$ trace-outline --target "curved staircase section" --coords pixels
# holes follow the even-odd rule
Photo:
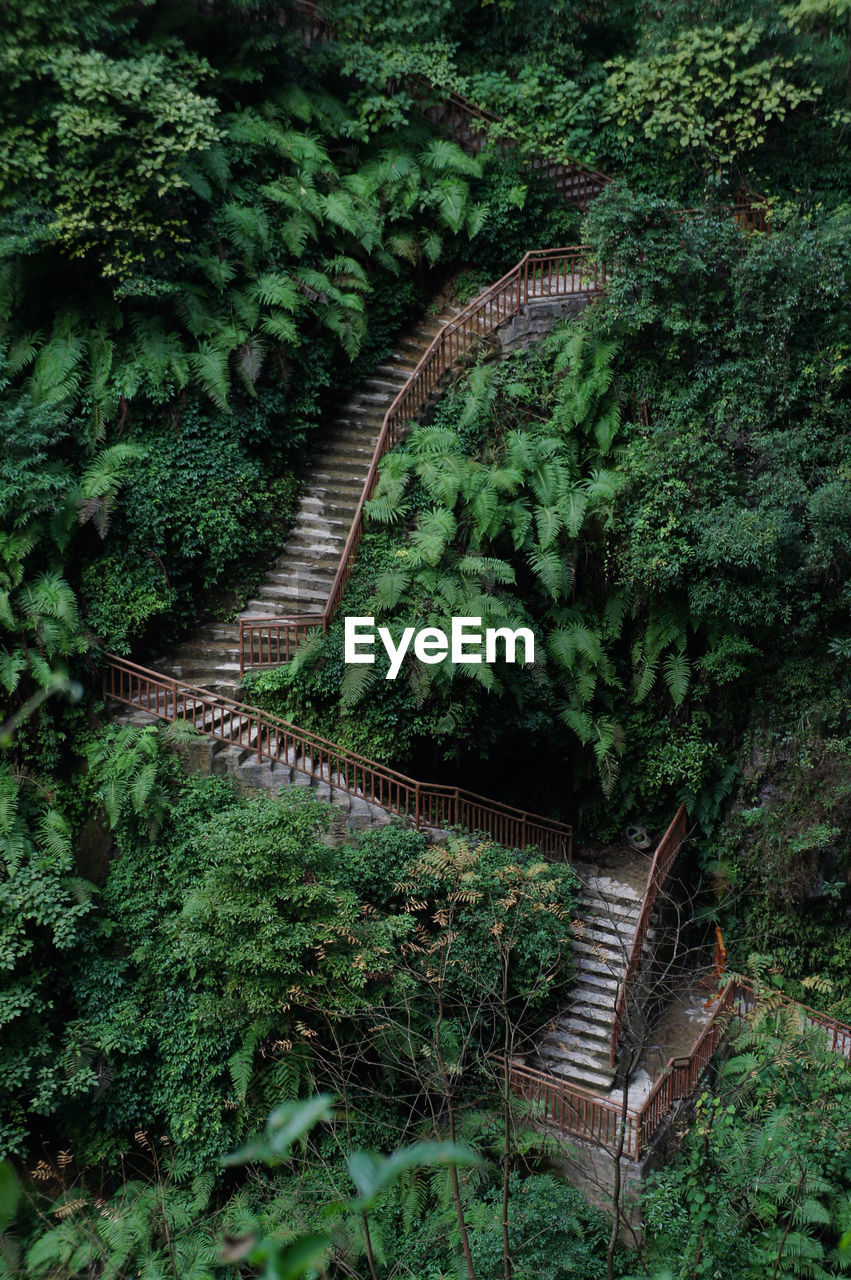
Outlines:
[[[357,754],[272,714],[189,685],[110,654],[103,669],[103,699],[162,720],[190,725],[202,734],[255,757],[260,767],[266,761],[289,771],[289,777],[280,776],[281,783],[294,782],[325,788],[322,793],[333,802],[350,796],[384,812],[411,821],[417,827],[443,833],[453,827],[484,833],[510,849],[536,845],[545,857],[569,863],[572,856],[572,827],[453,786],[425,783]]]
[[[289,661],[299,638],[314,625],[324,626],[324,615],[353,524],[361,509],[364,486],[386,418],[388,406],[396,400],[440,332],[459,312],[448,306],[440,316],[424,318],[397,340],[392,354],[339,408],[332,422],[324,429],[319,451],[315,454],[294,527],[254,598],[235,623],[202,624],[188,639],[154,661],[158,671],[174,679],[231,698],[237,697],[244,667]],[[284,626],[275,623],[281,616],[291,620]]]
[[[590,259],[584,246],[532,251],[498,281],[441,325],[384,414],[336,571],[321,610],[306,613],[296,606],[289,615],[282,600],[277,613],[261,617],[252,612],[240,618],[239,674],[247,667],[275,665],[290,658],[302,635],[317,626],[328,627],[341,600],[355,563],[362,533],[364,509],[377,484],[381,459],[402,439],[411,424],[438,391],[448,372],[481,347],[482,342],[529,306],[554,300],[589,299],[604,292],[605,271]],[[378,396],[372,398],[376,406],[381,402]],[[316,511],[322,511],[320,495]]]

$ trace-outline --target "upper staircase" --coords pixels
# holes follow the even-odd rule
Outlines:
[[[355,517],[386,412],[406,383],[442,326],[458,314],[458,308],[448,304],[439,315],[423,317],[397,340],[393,353],[338,409],[332,421],[324,427],[320,444],[314,455],[294,527],[254,597],[239,617],[248,620],[271,616],[320,615],[326,606],[347,538]],[[162,673],[190,685],[201,687],[229,698],[235,698],[241,683],[238,623],[208,623],[196,628],[191,637],[154,661],[154,666]]]

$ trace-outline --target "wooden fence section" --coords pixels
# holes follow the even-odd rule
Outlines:
[[[484,834],[512,849],[536,844],[543,856],[554,861],[572,861],[572,830],[570,826],[455,787],[424,783],[341,747],[274,715],[177,681],[110,654],[106,661],[103,682],[104,697],[171,722],[186,722],[211,738],[255,752],[258,758],[283,763],[336,790],[361,799],[412,822],[415,826],[442,829],[457,827]]]
[[[540,1108],[540,1118],[565,1133],[594,1142],[615,1154],[622,1120],[622,1106],[619,1097],[603,1098],[571,1085],[557,1077],[512,1062],[509,1073],[509,1085],[515,1096],[534,1103]],[[626,1110],[623,1154],[634,1159],[639,1157],[638,1131],[639,1117],[635,1109]]]
[[[623,1117],[621,1100],[616,1092],[608,1098],[600,1097],[550,1075],[514,1063],[510,1068],[510,1088],[515,1095],[538,1104],[541,1118],[566,1133],[593,1141],[614,1154],[622,1122],[624,1126],[623,1155],[638,1160],[676,1103],[694,1094],[713,1058],[730,1030],[731,1024],[760,1010],[789,1018],[798,1031],[823,1032],[825,1047],[851,1061],[851,1027],[775,992],[765,992],[758,996],[749,982],[731,978],[720,995],[715,1009],[687,1055],[670,1059],[639,1108],[628,1107]]]
[[[302,634],[316,626],[329,627],[355,564],[362,532],[364,508],[376,489],[382,457],[398,443],[454,365],[477,349],[482,341],[534,299],[568,297],[594,297],[604,292],[605,270],[590,260],[584,245],[559,249],[531,251],[510,271],[442,327],[386,413],[343,553],[322,615],[297,618],[268,617],[243,619],[240,623],[240,675],[249,666],[274,664],[276,653],[292,654]]]
[[[316,628],[326,631],[325,614],[317,614],[257,619],[239,619],[240,675],[244,674],[245,669],[275,666],[289,662],[294,656],[299,643],[304,636]]]
[[[624,975],[618,991],[610,1040],[610,1065],[614,1066],[618,1046],[626,1018],[629,997],[641,963],[642,955],[652,913],[660,891],[676,858],[686,833],[686,806],[681,805],[655,851]]]

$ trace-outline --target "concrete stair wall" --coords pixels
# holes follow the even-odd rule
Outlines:
[[[361,794],[351,794],[336,785],[334,776],[316,777],[305,768],[310,761],[291,751],[286,759],[275,761],[258,757],[256,750],[247,746],[229,745],[205,736],[206,723],[200,716],[196,726],[200,736],[181,744],[178,749],[187,772],[204,776],[231,777],[241,793],[264,792],[277,795],[281,787],[296,786],[309,789],[332,806],[331,843],[338,843],[351,838],[359,831],[388,824],[393,820],[386,810],[370,802]],[[123,723],[147,725],[155,722],[156,717],[145,712],[120,707],[115,710],[112,718]]]

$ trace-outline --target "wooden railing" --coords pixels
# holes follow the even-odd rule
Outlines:
[[[624,975],[619,988],[615,1009],[610,1040],[610,1065],[614,1066],[618,1046],[626,1018],[630,994],[641,964],[643,950],[653,910],[660,891],[676,858],[686,833],[686,806],[681,805],[656,849],[651,866]]]
[[[454,139],[464,149],[478,155],[488,144],[502,151],[522,150],[525,165],[549,180],[563,199],[583,212],[587,211],[592,201],[612,180],[609,176],[568,155],[545,155],[529,150],[511,134],[504,121],[492,113],[468,101],[456,93],[438,87],[421,77],[408,77],[392,86],[407,91],[417,102],[422,115]]]
[[[710,1018],[685,1056],[671,1057],[639,1107],[622,1110],[622,1099],[616,1095],[602,1098],[551,1075],[512,1062],[510,1069],[510,1086],[514,1095],[538,1104],[541,1118],[566,1133],[593,1141],[614,1154],[623,1122],[624,1128],[623,1155],[637,1160],[641,1156],[677,1102],[692,1096],[732,1025],[760,1009],[790,1017],[800,1029],[824,1032],[826,1048],[851,1060],[851,1027],[773,991],[757,995],[750,983],[734,977],[726,985]]]
[[[318,627],[324,633],[327,628],[324,612],[319,614],[255,619],[239,618],[240,675],[244,674],[245,669],[275,666],[289,662],[294,656],[299,643],[304,636]]]
[[[513,1095],[538,1105],[542,1121],[555,1125],[561,1131],[596,1143],[613,1153],[616,1151],[622,1118],[622,1103],[618,1097],[603,1098],[569,1084],[561,1079],[522,1065],[512,1063],[509,1072],[509,1083]],[[638,1142],[638,1112],[633,1109],[626,1109],[623,1155],[637,1159],[640,1153]]]
[[[103,697],[172,722],[184,721],[215,740],[250,750],[259,758],[282,763],[320,782],[413,822],[414,826],[443,830],[453,827],[484,833],[508,848],[537,847],[543,856],[554,861],[572,861],[572,827],[453,786],[421,782],[324,739],[285,720],[261,710],[177,681],[119,657],[108,655],[103,676]]]
[[[382,457],[398,443],[454,365],[479,347],[483,340],[535,298],[590,297],[603,293],[605,270],[589,260],[585,246],[530,252],[512,269],[441,328],[385,415],[354,518],[322,615],[245,618],[240,620],[240,675],[250,666],[273,665],[276,653],[292,654],[300,638],[315,626],[329,627],[353,571],[362,534],[364,509],[376,489]]]

